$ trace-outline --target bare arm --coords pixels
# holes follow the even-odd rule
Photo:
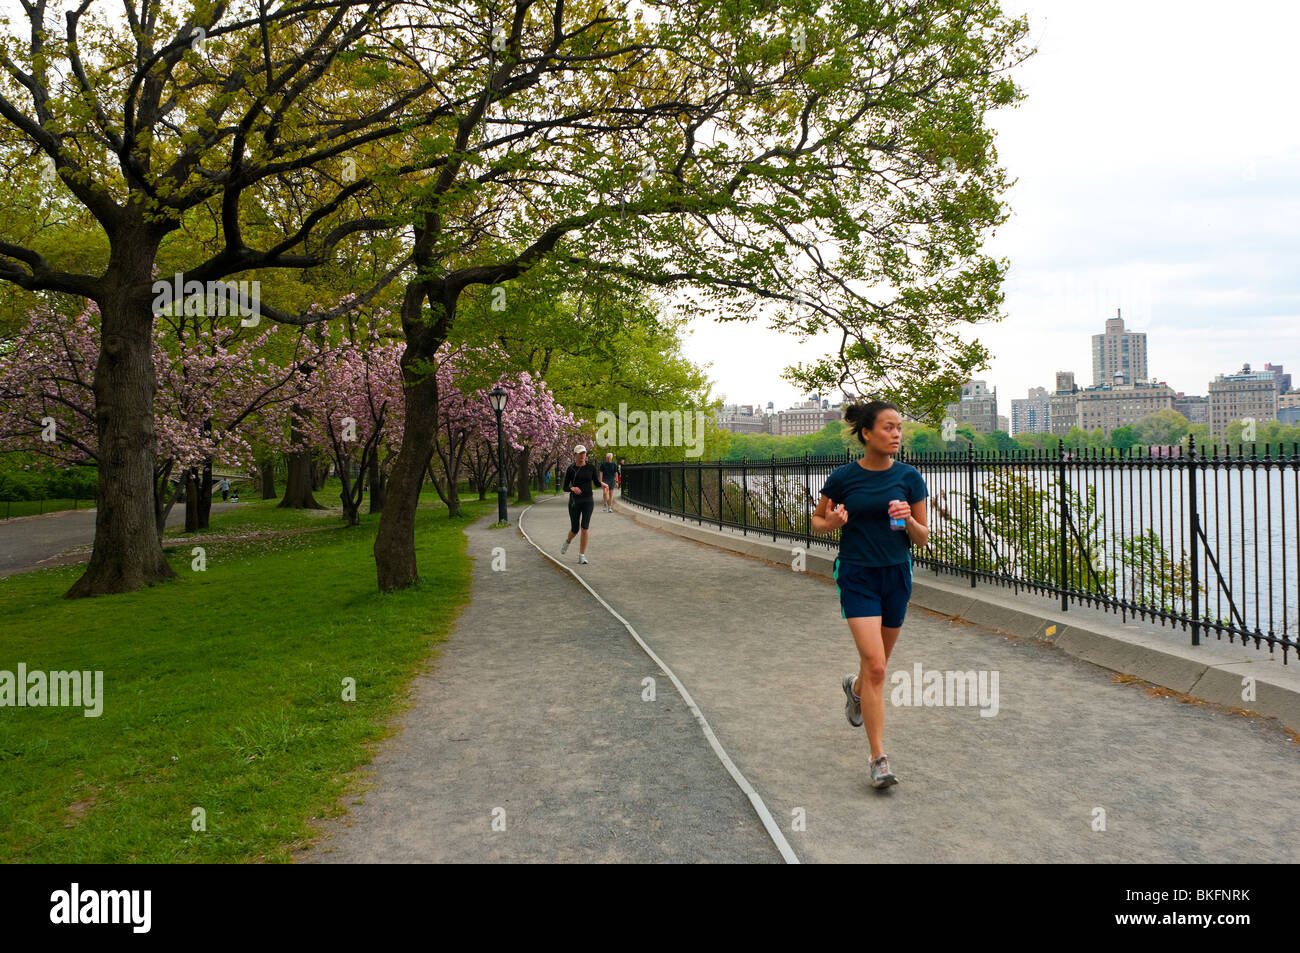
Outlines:
[[[927,544],[929,534],[927,510],[927,500],[921,500],[910,505],[911,513],[906,519],[906,531],[910,539],[915,546],[922,548]]]
[[[818,534],[826,534],[842,527],[847,522],[848,514],[842,503],[832,508],[830,499],[822,494],[817,509],[813,514],[811,520],[813,531]]]

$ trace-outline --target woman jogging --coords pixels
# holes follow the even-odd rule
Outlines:
[[[893,403],[874,401],[845,408],[845,419],[865,449],[861,459],[833,470],[825,484],[811,524],[818,534],[842,529],[834,572],[842,608],[859,653],[859,672],[843,676],[842,687],[846,695],[846,716],[853,727],[865,725],[870,748],[870,778],[873,788],[884,788],[897,782],[883,748],[884,686],[887,661],[900,633],[911,591],[912,575],[909,543],[923,548],[929,534],[926,511],[927,488],[917,469],[893,459],[901,443],[901,415]]]
[[[566,553],[570,543],[581,529],[579,563],[585,564],[589,562],[585,554],[588,540],[588,530],[594,507],[594,495],[593,484],[603,485],[599,471],[586,462],[586,447],[579,445],[574,450],[575,462],[567,468],[562,486],[569,495],[568,505],[571,528],[561,548],[561,554]]]

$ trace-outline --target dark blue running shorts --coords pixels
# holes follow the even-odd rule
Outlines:
[[[842,609],[842,618],[881,617],[882,627],[896,628],[902,625],[910,597],[912,582],[910,562],[881,567],[867,567],[841,563],[838,556],[835,561],[833,573],[839,593]]]

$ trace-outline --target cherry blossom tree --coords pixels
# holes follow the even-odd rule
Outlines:
[[[175,466],[186,486],[186,532],[208,528],[212,493],[212,467],[215,459],[244,470],[255,465],[254,445],[286,450],[284,423],[289,405],[306,386],[293,358],[284,367],[266,357],[264,352],[278,329],[273,325],[255,336],[245,336],[241,327],[231,327],[208,315],[159,315],[155,349],[157,385],[155,405],[160,427],[159,465],[165,482]],[[301,333],[296,346],[304,347]]]
[[[497,432],[496,417],[487,396],[494,386],[501,386],[510,395],[502,419],[502,435],[507,447],[519,452],[526,446],[550,444],[560,432],[577,426],[577,421],[558,404],[544,381],[536,380],[526,371],[500,377],[490,385],[475,387],[472,382],[481,379],[481,369],[492,356],[484,349],[455,349],[445,343],[437,355],[437,430],[433,449],[440,465],[436,469],[430,464],[429,471],[436,489],[452,517],[460,513],[458,486],[461,469],[468,454],[482,462],[485,456],[495,464],[497,457]],[[514,460],[513,451],[506,458]]]
[[[391,445],[393,435],[401,434],[403,406],[400,364],[401,348],[395,344],[381,344],[377,335],[372,335],[367,341],[319,348],[310,362],[309,386],[297,405],[300,409],[297,425],[309,443],[329,449],[342,484],[341,497],[345,519],[350,526],[359,523],[359,510],[368,478],[375,480],[383,459],[396,451]]]
[[[273,325],[257,336],[235,341],[237,332],[213,327],[201,328],[191,321],[179,337],[169,328],[159,327],[151,350],[157,387],[154,396],[153,432],[157,443],[153,477],[154,515],[159,536],[175,500],[171,477],[175,471],[208,472],[215,458],[239,467],[252,462],[250,435],[255,429],[262,441],[274,441],[284,427],[267,424],[302,386],[296,369],[277,366],[259,354],[277,330]],[[101,345],[97,308],[91,304],[70,320],[46,308],[37,311],[0,359],[0,450],[33,450],[64,464],[100,463],[103,458],[96,425],[93,374]],[[187,530],[198,529],[187,517]]]

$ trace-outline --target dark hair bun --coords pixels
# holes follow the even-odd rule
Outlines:
[[[866,442],[862,435],[862,431],[873,429],[877,417],[883,410],[892,410],[902,413],[896,405],[890,402],[874,400],[867,402],[860,402],[848,405],[844,412],[844,418],[853,432],[864,446]]]

